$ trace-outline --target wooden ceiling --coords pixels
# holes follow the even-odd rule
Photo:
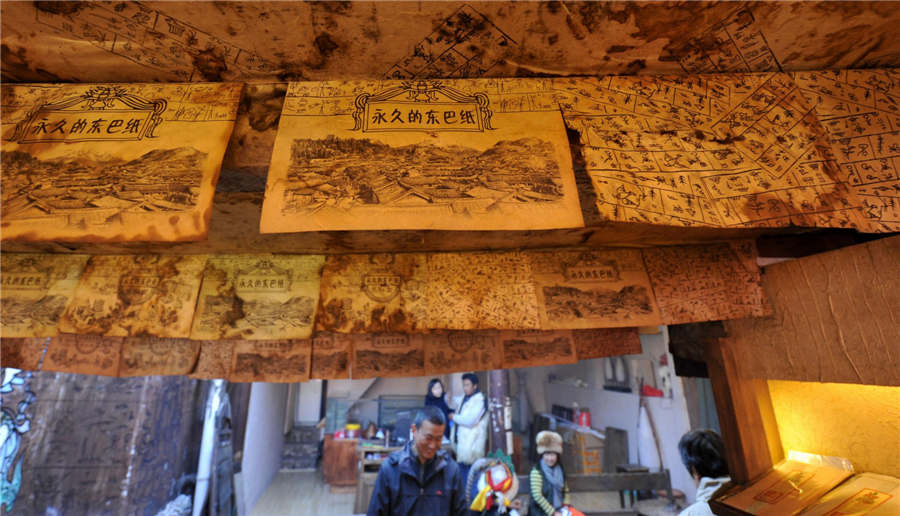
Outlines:
[[[264,81],[446,77],[507,77],[655,73],[701,73],[894,67],[900,65],[900,42],[892,35],[900,22],[900,9],[891,2],[315,2],[4,2],[2,6],[2,80],[29,82]]]

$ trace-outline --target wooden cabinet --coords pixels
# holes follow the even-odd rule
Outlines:
[[[367,509],[374,487],[378,472],[381,464],[389,454],[402,448],[399,447],[367,446],[361,446],[357,449],[358,457],[358,473],[356,494],[354,506],[354,513],[365,513]]]
[[[334,439],[330,436],[326,436],[323,449],[322,472],[325,483],[334,486],[355,486],[357,479],[357,451],[358,439]]]

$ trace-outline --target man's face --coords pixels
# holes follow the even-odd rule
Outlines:
[[[425,419],[422,423],[421,428],[417,428],[414,424],[412,426],[413,438],[420,461],[424,462],[433,458],[440,447],[443,439],[444,425],[436,425]]]
[[[471,395],[475,392],[476,386],[476,384],[472,383],[469,379],[464,379],[462,383],[463,385],[463,389],[466,396]]]

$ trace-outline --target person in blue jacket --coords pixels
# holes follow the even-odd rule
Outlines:
[[[381,464],[367,512],[367,516],[461,516],[467,513],[464,481],[457,463],[441,447],[446,420],[441,410],[431,405],[418,411],[411,427],[413,438],[404,448],[392,454]]]

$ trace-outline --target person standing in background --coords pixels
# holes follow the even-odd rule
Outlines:
[[[478,377],[473,373],[466,373],[462,377],[464,395],[458,404],[456,413],[450,416],[454,424],[452,441],[457,461],[463,474],[463,478],[467,478],[469,470],[475,461],[485,456],[485,450],[487,439],[488,423],[486,398],[482,392],[478,390]]]
[[[536,437],[536,447],[539,458],[537,463],[532,469],[529,476],[530,486],[530,497],[529,516],[561,516],[563,506],[569,503],[569,491],[565,479],[565,474],[559,462],[562,451],[562,438],[558,433],[550,431],[540,431]]]
[[[425,406],[434,406],[441,410],[448,422],[444,430],[444,436],[450,439],[450,426],[449,422],[451,419],[450,415],[454,412],[447,403],[447,395],[441,380],[437,378],[432,378],[429,383],[425,399]]]

